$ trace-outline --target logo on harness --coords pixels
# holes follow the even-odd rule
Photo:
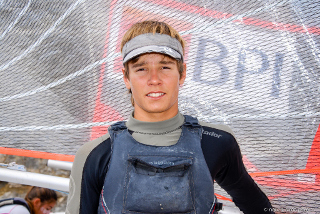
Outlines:
[[[219,138],[223,135],[220,135],[214,132],[204,131],[203,130],[203,134],[212,136],[218,138]]]
[[[147,163],[150,163],[148,164],[155,165],[160,165],[158,166],[164,165],[173,166],[176,164],[174,162],[168,161],[152,161]]]

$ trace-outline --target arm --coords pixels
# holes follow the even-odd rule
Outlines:
[[[101,137],[82,146],[78,151],[75,158],[71,172],[70,179],[69,193],[67,205],[66,214],[74,214],[85,213],[83,214],[91,213],[93,214],[97,212],[101,190],[103,186],[104,178],[107,171],[108,163],[110,158],[111,152],[111,147],[109,135],[108,134]]]
[[[236,141],[230,128],[226,126],[216,125],[201,122],[201,124],[204,130],[201,143],[203,153],[213,179],[224,189],[230,194],[235,204],[246,214],[257,214],[261,213],[265,214],[271,212],[265,212],[264,209],[268,209],[272,207],[268,199],[247,172],[243,163],[242,157],[238,143]]]
[[[225,155],[227,159],[227,163],[219,172],[216,177],[217,183],[231,195],[234,203],[246,214],[259,214],[274,213],[269,211],[272,207],[266,195],[260,189],[255,182],[247,172],[242,160],[242,156],[238,144],[233,137],[232,143],[229,149]]]

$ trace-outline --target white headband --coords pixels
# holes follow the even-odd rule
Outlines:
[[[180,42],[176,39],[168,35],[164,34],[157,34],[148,33],[146,34],[142,34],[133,38],[124,45],[122,50],[123,64],[124,64],[133,58],[144,53],[149,53],[153,52],[165,54],[170,56],[176,59],[183,60],[183,50]]]

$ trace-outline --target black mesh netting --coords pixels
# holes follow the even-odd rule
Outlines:
[[[295,213],[319,213],[320,195],[320,162],[320,129],[317,133],[320,121],[320,26],[320,1],[298,0],[224,0],[112,0],[0,0],[0,142],[2,147],[70,155],[74,155],[78,148],[86,142],[106,133],[106,127],[115,121],[127,119],[132,109],[122,78],[119,44],[124,33],[132,23],[143,20],[152,19],[168,22],[181,33],[187,42],[186,57],[188,77],[180,92],[180,109],[182,113],[191,114],[206,122],[227,124],[232,128],[240,145],[247,169],[265,192],[278,212]],[[279,173],[259,176],[254,173],[280,171]],[[217,187],[217,194],[231,198],[223,191]],[[301,170],[285,172],[287,170]]]

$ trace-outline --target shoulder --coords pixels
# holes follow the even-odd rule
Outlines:
[[[96,147],[98,147],[104,142],[110,138],[109,134],[108,133],[94,140],[87,143],[86,143],[80,147],[76,154],[76,156],[81,156],[83,160],[83,156],[84,157],[90,156],[89,155]]]
[[[80,205],[81,193],[82,195],[83,180],[94,186],[93,182],[98,182],[99,184],[101,174],[105,174],[105,169],[107,166],[108,156],[110,156],[111,150],[111,146],[109,133],[102,136],[92,141],[86,143],[78,149],[73,164],[70,177],[69,190],[68,200],[67,205],[66,213],[79,213]],[[92,179],[92,183],[90,179]]]
[[[86,143],[79,148],[76,154],[72,169],[75,172],[81,173],[82,174],[83,167],[89,163],[87,162],[91,162],[94,161],[94,162],[98,161],[97,158],[98,157],[104,156],[104,153],[109,153],[111,148],[110,137],[108,133],[92,141]]]
[[[232,130],[229,126],[221,124],[213,124],[200,121],[199,122],[203,129],[201,142],[203,150],[204,149],[206,149],[211,151],[215,150],[219,150],[220,152],[225,154],[226,152],[231,154],[238,150],[239,146]]]
[[[26,207],[22,205],[13,204],[11,205],[7,205],[0,208],[0,213],[17,214],[30,214],[30,213]]]
[[[203,135],[207,135],[212,136],[218,138],[220,138],[224,136],[227,137],[227,136],[231,137],[235,139],[235,136],[232,130],[229,126],[222,124],[213,124],[205,122],[199,121],[199,124],[202,126],[203,130]]]
[[[212,176],[215,180],[219,172],[224,169],[233,169],[233,167],[237,165],[237,161],[241,159],[241,154],[239,146],[234,136],[234,134],[230,127],[225,125],[217,124],[213,124],[199,121],[199,123],[202,127],[203,131],[202,132],[201,146],[203,153],[205,159]]]

